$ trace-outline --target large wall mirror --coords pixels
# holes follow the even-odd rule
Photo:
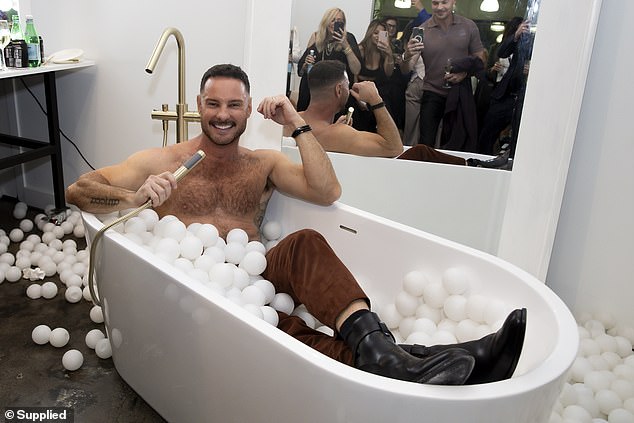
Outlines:
[[[539,2],[539,17],[527,86],[513,170],[509,179],[508,192],[503,201],[503,216],[500,220],[498,242],[495,254],[526,270],[543,280],[546,274],[558,219],[568,167],[576,132],[578,118],[602,0],[546,0]],[[361,37],[375,13],[376,6],[373,0],[307,2],[300,0],[294,0],[290,26],[298,29],[300,42],[304,46],[311,34],[317,27],[324,11],[330,7],[339,7],[346,11],[348,30]],[[513,6],[504,19],[521,11],[525,14],[536,1],[498,1],[501,10],[507,11],[507,3]],[[476,10],[473,18],[479,19],[482,1],[457,0],[457,12],[468,16],[468,8]],[[407,196],[407,181],[403,181],[403,197]],[[431,1],[423,0],[424,6],[430,11]],[[383,0],[385,7],[394,0]],[[416,11],[410,10],[402,15],[409,14]],[[393,8],[390,14],[398,14]],[[498,21],[498,16],[490,16]]]

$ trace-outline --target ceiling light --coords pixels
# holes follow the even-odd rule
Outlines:
[[[394,5],[396,8],[407,9],[411,7],[411,0],[395,0],[394,3]]]
[[[480,6],[480,9],[485,12],[497,12],[499,9],[499,4],[497,0],[483,0]]]

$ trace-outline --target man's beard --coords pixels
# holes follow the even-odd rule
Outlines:
[[[210,128],[213,128],[213,125],[221,122],[214,122],[207,125],[201,125],[202,132],[205,134],[210,141],[217,145],[228,145],[232,144],[237,141],[246,129],[246,120],[242,126],[233,121],[229,121],[225,123],[230,123],[234,125],[231,129],[235,130],[235,135],[231,139],[227,141],[226,138],[219,138],[215,136]],[[213,129],[218,130],[217,127]]]

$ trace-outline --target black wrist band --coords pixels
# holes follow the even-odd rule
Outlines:
[[[295,138],[301,134],[312,130],[311,126],[307,124],[308,125],[301,126],[295,129],[291,135],[292,138]]]
[[[380,108],[385,107],[385,104],[382,100],[380,103],[373,105],[368,105],[368,109],[371,111],[373,111]]]

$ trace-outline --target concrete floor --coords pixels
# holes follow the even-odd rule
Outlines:
[[[97,328],[105,332],[104,325],[91,322],[89,312],[93,304],[83,300],[74,304],[67,302],[64,297],[62,284],[57,274],[38,283],[51,280],[57,284],[59,292],[53,299],[29,299],[25,292],[31,281],[24,279],[14,283],[4,281],[0,287],[0,407],[69,407],[74,410],[74,423],[85,422],[165,422],[163,418],[154,411],[118,374],[111,359],[101,359],[85,344],[85,335],[89,330]],[[50,328],[63,327],[70,332],[70,341],[65,347],[55,348],[49,344],[38,345],[31,340],[32,329],[41,324],[47,324]],[[2,197],[0,201],[0,227],[9,233],[11,229],[19,226],[19,221],[13,217],[14,199]],[[77,349],[82,352],[84,359],[82,367],[75,371],[66,371],[62,365],[62,356],[68,349]],[[77,241],[78,249],[85,248],[85,240],[69,236]],[[11,243],[9,251],[15,254],[19,247],[19,243]],[[28,217],[32,218],[41,210],[29,209]],[[42,234],[36,227],[31,233]]]

